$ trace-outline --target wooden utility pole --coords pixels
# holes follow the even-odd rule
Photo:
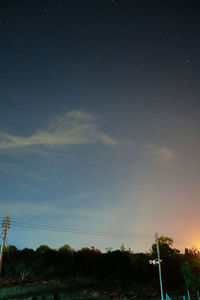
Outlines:
[[[0,260],[0,276],[1,274],[2,266],[3,256],[5,245],[7,230],[9,226],[9,221],[10,219],[7,215],[5,219],[4,217],[3,224],[3,229],[4,227],[3,235],[3,240],[1,249]]]

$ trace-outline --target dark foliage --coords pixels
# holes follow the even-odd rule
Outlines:
[[[22,281],[33,278],[52,279],[86,278],[94,281],[97,288],[101,287],[113,289],[120,288],[129,288],[145,286],[149,286],[155,291],[159,292],[159,287],[158,266],[148,263],[157,257],[156,244],[153,244],[150,253],[133,253],[124,249],[103,253],[94,247],[86,248],[76,251],[67,244],[57,250],[52,249],[46,245],[42,245],[34,251],[34,250],[26,248],[19,251],[15,246],[9,246],[4,250],[3,275],[9,277],[20,276]],[[186,250],[185,254],[180,254],[179,250],[172,248],[173,240],[162,236],[159,240],[160,254],[162,261],[162,271],[164,286],[164,290],[169,291],[188,288],[194,291],[200,288],[200,264],[199,255],[196,251]]]

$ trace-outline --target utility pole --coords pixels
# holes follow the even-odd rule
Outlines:
[[[162,281],[161,268],[160,252],[159,249],[158,234],[156,231],[155,237],[157,248],[158,263],[159,271],[160,286],[161,296],[161,300],[164,300],[163,293]]]
[[[7,230],[9,228],[10,222],[9,224],[10,220],[10,217],[6,216],[3,220],[3,224],[2,225],[4,230],[3,231],[3,240],[1,249],[0,260],[0,276],[1,274],[2,266],[3,256],[5,245]]]

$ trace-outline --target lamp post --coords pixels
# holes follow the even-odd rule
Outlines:
[[[149,263],[151,264],[158,265],[159,271],[159,276],[160,286],[161,296],[161,300],[164,300],[163,292],[162,281],[161,267],[161,263],[162,259],[161,261],[160,257],[159,244],[158,239],[158,233],[156,233],[155,236],[157,251],[157,256],[158,258],[154,260],[150,260]]]
[[[158,233],[156,232],[155,236],[157,247],[158,264],[159,270],[160,287],[161,293],[161,300],[165,299],[163,297],[163,292],[162,281],[161,266],[160,253],[159,248],[158,237]]]

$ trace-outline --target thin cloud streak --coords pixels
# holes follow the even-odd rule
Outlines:
[[[171,149],[163,147],[160,147],[156,149],[155,152],[156,157],[158,161],[165,162],[170,162],[174,160],[175,158],[175,156]]]
[[[159,163],[167,166],[171,166],[174,162],[176,157],[175,156],[174,152],[171,149],[167,147],[161,147],[153,145],[144,145],[143,147],[145,154],[149,159]]]
[[[68,145],[78,145],[92,143],[101,143],[113,146],[115,146],[117,142],[112,138],[100,130],[98,127],[94,116],[90,114],[80,110],[74,110],[76,111],[71,111],[61,116],[56,117],[51,123],[50,121],[49,127],[45,130],[39,130],[35,132],[32,136],[28,137],[24,137],[11,135],[4,132],[0,132],[0,151],[24,148],[30,148],[34,146],[44,146],[50,148],[56,148]]]
[[[36,180],[39,181],[46,181],[46,178],[42,176],[35,172],[25,171],[21,168],[20,164],[10,163],[0,163],[0,172],[6,173],[13,176],[18,177],[18,176]]]
[[[66,202],[62,201],[56,201],[53,203],[45,202],[29,202],[19,201],[15,203],[8,201],[1,203],[1,215],[10,215],[17,218],[26,216],[31,215],[36,217],[41,215],[52,216],[58,215],[61,217],[66,217],[66,215],[69,217],[85,217],[90,218],[101,217],[101,218],[105,217],[109,217],[112,215],[113,209],[106,208],[102,207],[100,209],[90,207],[90,208],[85,207],[77,208],[69,208]]]

